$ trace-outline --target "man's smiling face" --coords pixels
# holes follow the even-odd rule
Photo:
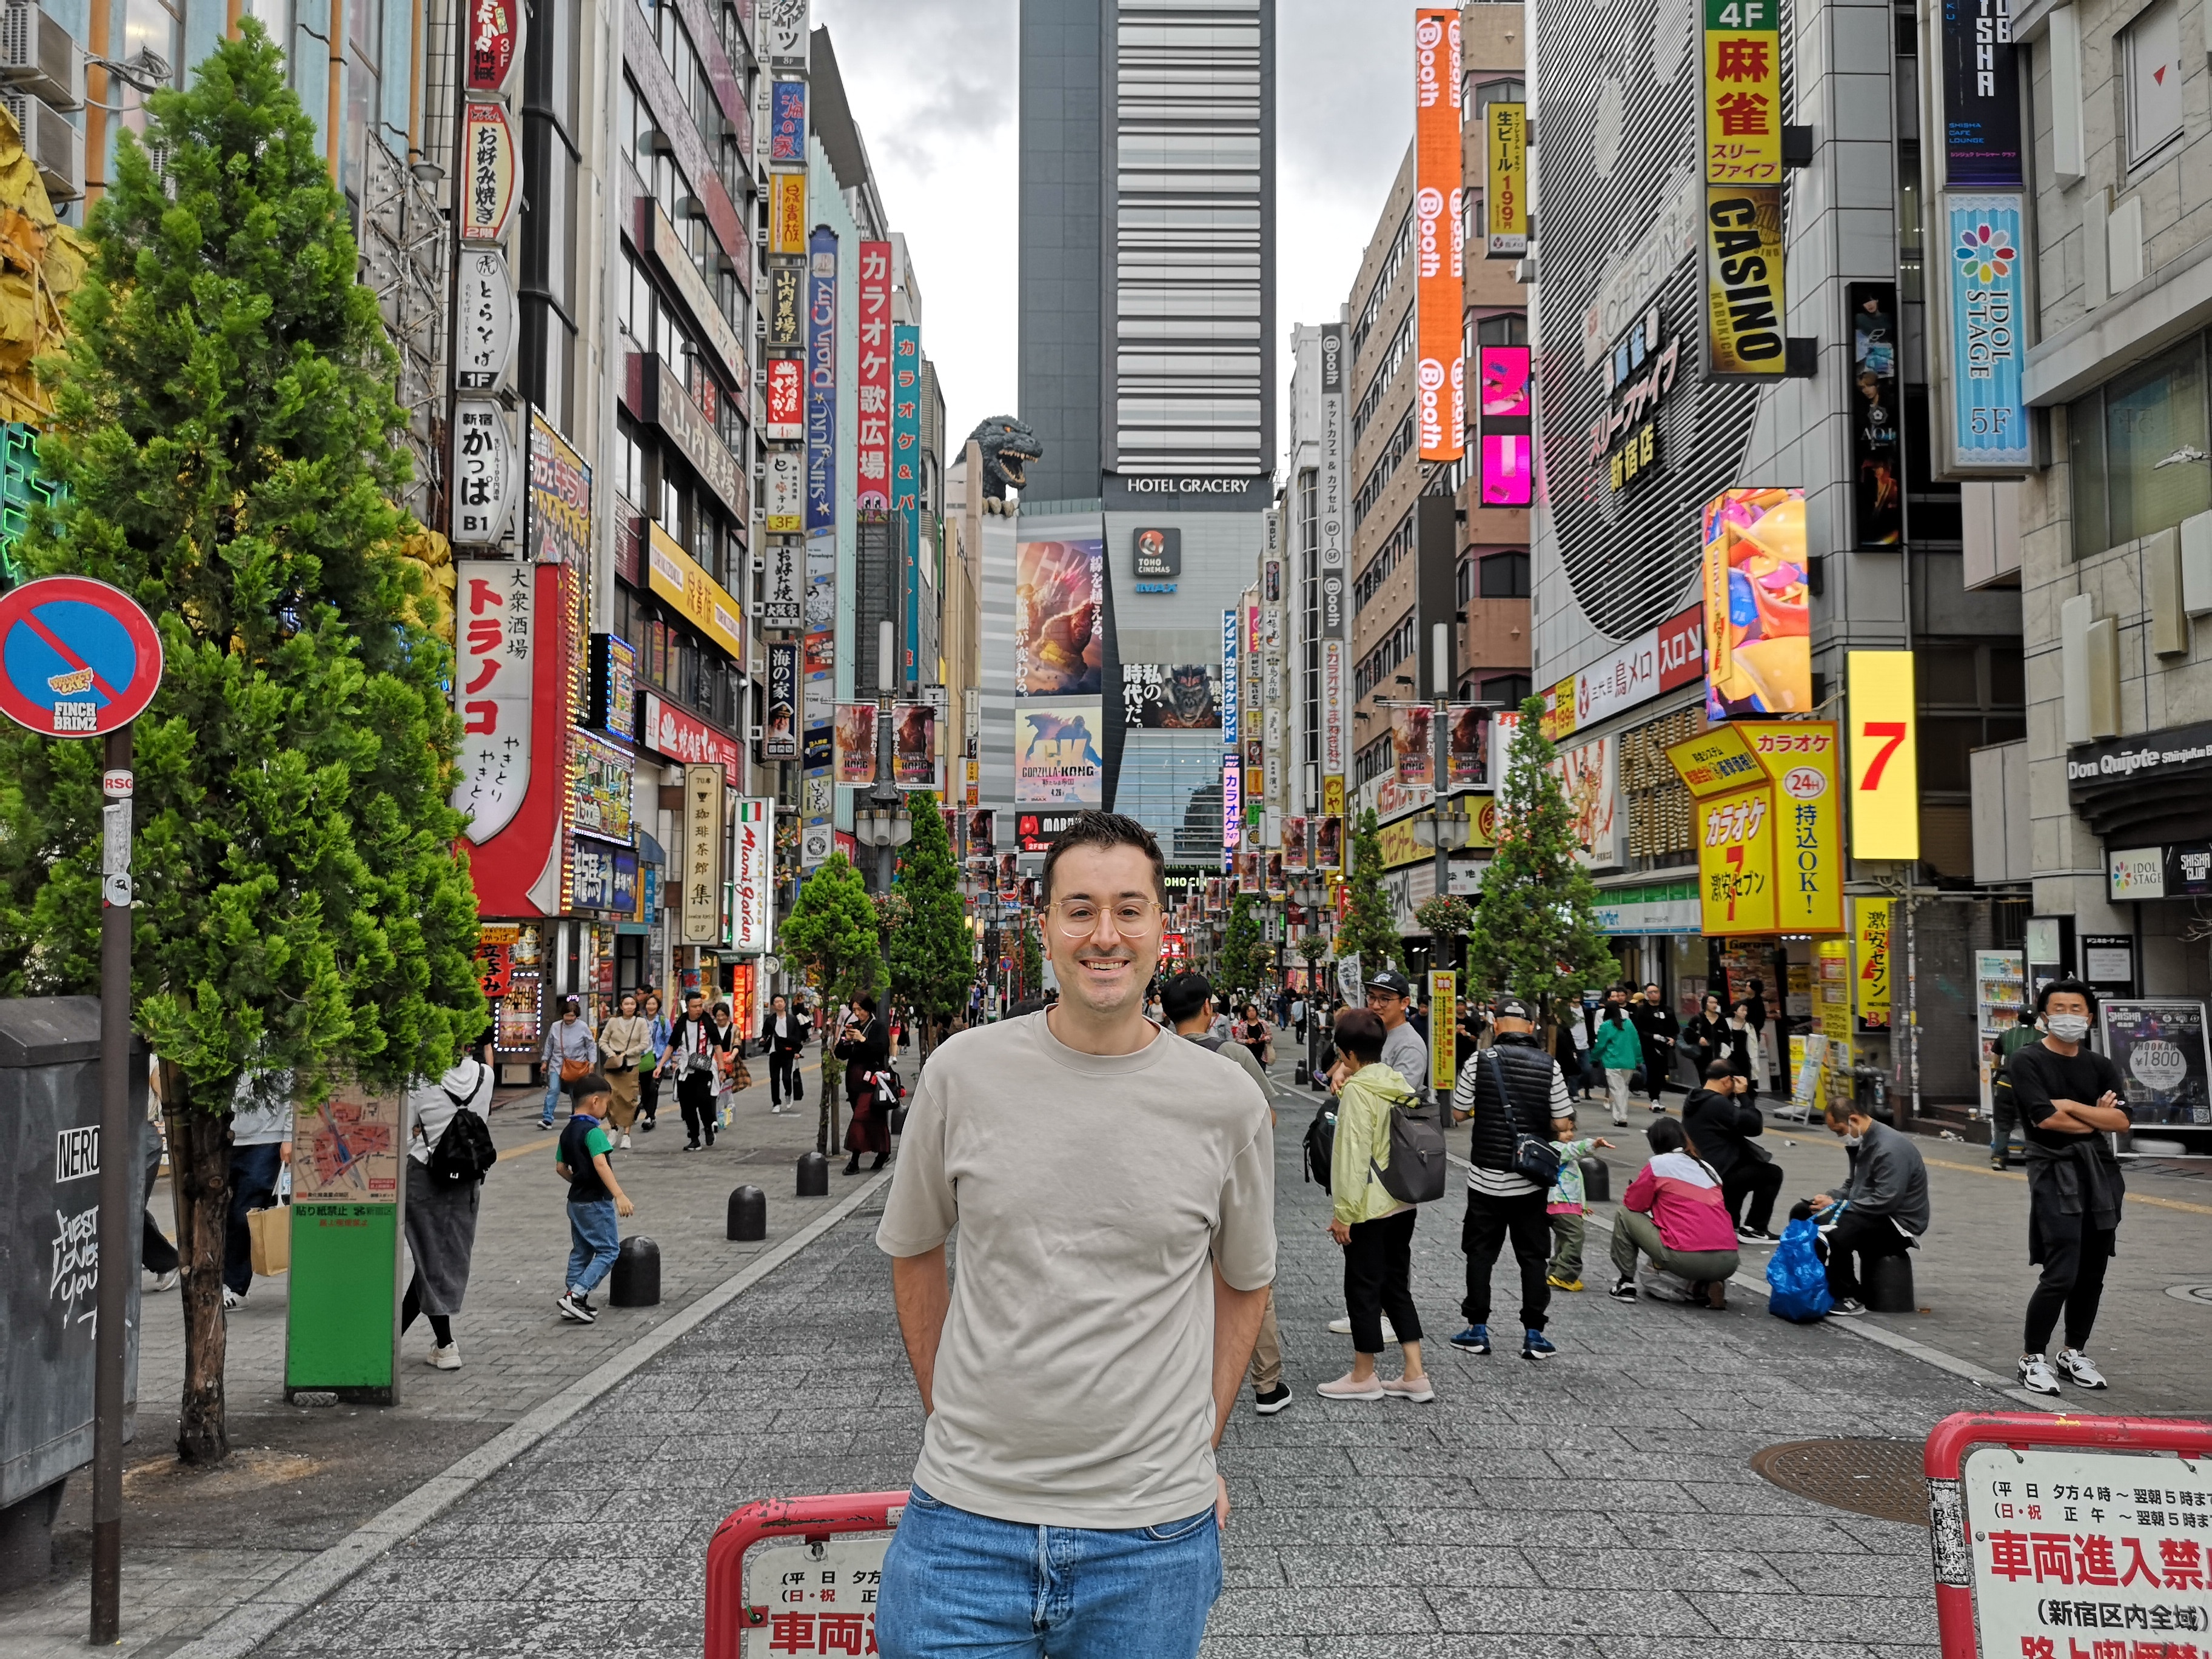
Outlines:
[[[1053,866],[1051,907],[1045,919],[1048,954],[1064,996],[1103,1019],[1121,1013],[1139,1000],[1158,967],[1161,942],[1162,918],[1152,861],[1141,849],[1129,845],[1104,848],[1080,847],[1069,849]],[[1090,913],[1091,924],[1071,930],[1071,907],[1076,915]],[[1134,925],[1117,919],[1116,912],[1127,912]]]

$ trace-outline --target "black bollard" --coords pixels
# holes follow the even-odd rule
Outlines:
[[[1307,1062],[1301,1059],[1296,1064],[1294,1069],[1294,1085],[1305,1085],[1310,1080],[1310,1073]]]
[[[765,1194],[759,1188],[750,1185],[740,1185],[730,1194],[727,1205],[726,1237],[732,1241],[750,1242],[765,1240],[767,1228]]]
[[[1609,1201],[1609,1166],[1595,1156],[1586,1156],[1578,1162],[1584,1178],[1586,1202]]]
[[[1865,1306],[1877,1313],[1909,1314],[1917,1311],[1912,1265],[1908,1254],[1902,1253],[1873,1259],[1863,1265]]]
[[[829,1189],[828,1164],[823,1154],[815,1151],[808,1151],[798,1160],[796,1196],[802,1198],[827,1196]]]
[[[660,1301],[660,1254],[657,1244],[647,1237],[635,1236],[623,1240],[611,1275],[609,1295],[611,1306],[641,1307],[658,1305]]]

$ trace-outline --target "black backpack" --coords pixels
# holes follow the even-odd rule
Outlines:
[[[1322,1102],[1303,1139],[1306,1181],[1320,1185],[1326,1194],[1330,1192],[1334,1149],[1337,1122],[1337,1103],[1333,1097]]]
[[[428,1168],[434,1180],[447,1187],[481,1182],[499,1159],[484,1119],[467,1103],[474,1092],[473,1087],[466,1097],[454,1095],[451,1090],[443,1091],[456,1109],[430,1154]]]

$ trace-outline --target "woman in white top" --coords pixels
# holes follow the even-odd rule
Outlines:
[[[460,1312],[469,1278],[483,1176],[453,1181],[434,1170],[433,1158],[457,1115],[465,1112],[487,1121],[494,1085],[494,1072],[477,1054],[466,1053],[438,1080],[418,1080],[406,1096],[409,1130],[405,1233],[415,1270],[402,1305],[402,1334],[420,1313],[428,1318],[435,1344],[427,1363],[440,1370],[458,1370],[461,1364],[450,1318]],[[488,1121],[481,1126],[481,1146],[489,1147]]]

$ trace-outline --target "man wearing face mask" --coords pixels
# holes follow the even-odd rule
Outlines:
[[[1860,1273],[1865,1262],[1881,1256],[1899,1255],[1915,1245],[1929,1224],[1930,1212],[1925,1162],[1910,1137],[1854,1108],[1828,1112],[1827,1125],[1850,1150],[1851,1172],[1840,1218],[1824,1237],[1827,1279],[1835,1316],[1856,1316],[1868,1311],[1860,1296]],[[1834,1195],[1821,1194],[1808,1200],[1815,1212],[1836,1201]]]
[[[2124,1186],[2109,1135],[2130,1128],[2120,1072],[2111,1060],[2084,1047],[2095,1012],[2095,994],[2079,980],[2051,981],[2039,992],[2036,1006],[2046,1036],[2014,1053],[2005,1067],[2024,1133],[2030,1197],[2030,1261],[2043,1269],[2027,1310],[2020,1380],[2032,1392],[2057,1395],[2063,1378],[2085,1389],[2102,1389],[2107,1382],[2085,1352],[2098,1309],[2108,1261],[2115,1253]],[[2052,1364],[2045,1358],[2047,1343],[2063,1310],[2066,1345]]]

